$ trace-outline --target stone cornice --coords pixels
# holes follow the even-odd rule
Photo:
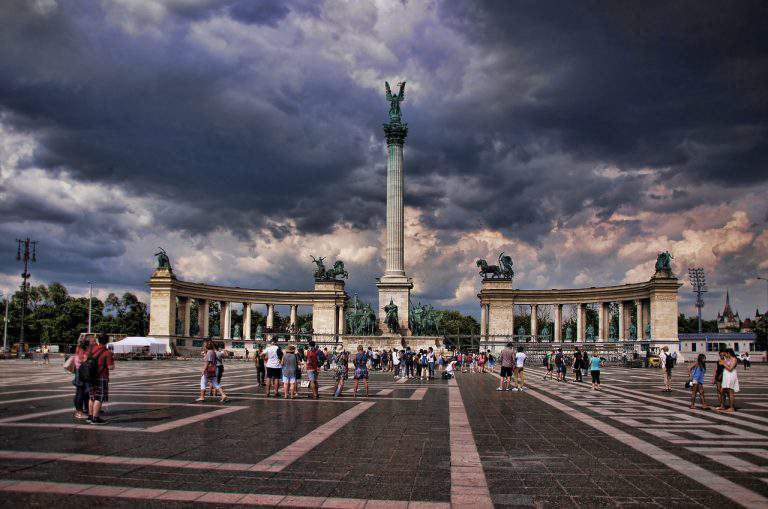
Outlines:
[[[500,288],[487,288],[485,283],[499,280],[483,280],[483,288],[478,295],[482,304],[499,303],[505,302],[524,305],[531,304],[565,304],[594,303],[618,301],[629,301],[639,299],[650,299],[652,295],[663,294],[676,294],[678,289],[682,284],[678,282],[677,278],[661,278],[655,277],[646,282],[612,286],[566,289],[533,290]]]
[[[314,290],[302,291],[270,290],[223,286],[181,281],[156,272],[150,280],[149,285],[151,290],[163,290],[172,291],[176,296],[217,301],[244,302],[255,304],[298,305],[312,305],[317,302],[344,303],[348,297],[345,292],[343,283],[339,284],[324,285]]]
[[[388,123],[382,125],[386,136],[387,145],[403,145],[408,133],[408,128],[406,123]]]

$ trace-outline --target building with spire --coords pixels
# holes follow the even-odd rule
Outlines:
[[[729,292],[727,289],[725,305],[722,313],[718,313],[717,318],[718,331],[721,333],[733,333],[740,332],[741,328],[741,320],[738,313],[733,311],[730,304],[730,299]]]

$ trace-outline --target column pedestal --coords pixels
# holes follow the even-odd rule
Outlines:
[[[386,314],[383,308],[388,305],[390,301],[397,305],[399,328],[398,333],[402,335],[410,335],[409,322],[409,314],[410,292],[413,287],[412,279],[404,276],[383,276],[378,280],[377,285],[379,297],[379,305],[378,309],[379,323],[379,327],[382,332],[386,334],[389,330],[386,321]]]

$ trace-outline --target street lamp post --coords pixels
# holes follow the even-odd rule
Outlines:
[[[706,278],[703,268],[699,267],[700,268],[688,268],[690,282],[693,290],[697,297],[696,305],[698,312],[698,333],[702,334],[702,309],[704,305],[702,294],[707,292],[706,285]]]
[[[88,281],[89,287],[89,295],[88,312],[88,316],[87,333],[89,334],[91,333],[92,315],[92,299],[93,287],[94,281]]]
[[[6,294],[5,299],[5,314],[4,319],[3,342],[3,353],[8,352],[7,340],[8,322],[8,314],[10,305],[10,301],[8,296]]]
[[[24,354],[23,348],[24,346],[24,321],[28,295],[28,280],[30,277],[28,270],[29,261],[36,262],[36,247],[37,241],[32,241],[28,238],[22,240],[16,238],[18,244],[17,261],[24,261],[24,270],[22,274],[22,283],[21,287],[22,297],[20,320],[19,346],[18,353],[19,358],[23,358]]]

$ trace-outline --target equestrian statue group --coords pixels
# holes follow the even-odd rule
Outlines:
[[[513,264],[511,257],[501,252],[498,258],[498,265],[489,265],[485,259],[479,259],[476,263],[477,267],[480,268],[480,274],[485,279],[512,279],[514,275]]]

